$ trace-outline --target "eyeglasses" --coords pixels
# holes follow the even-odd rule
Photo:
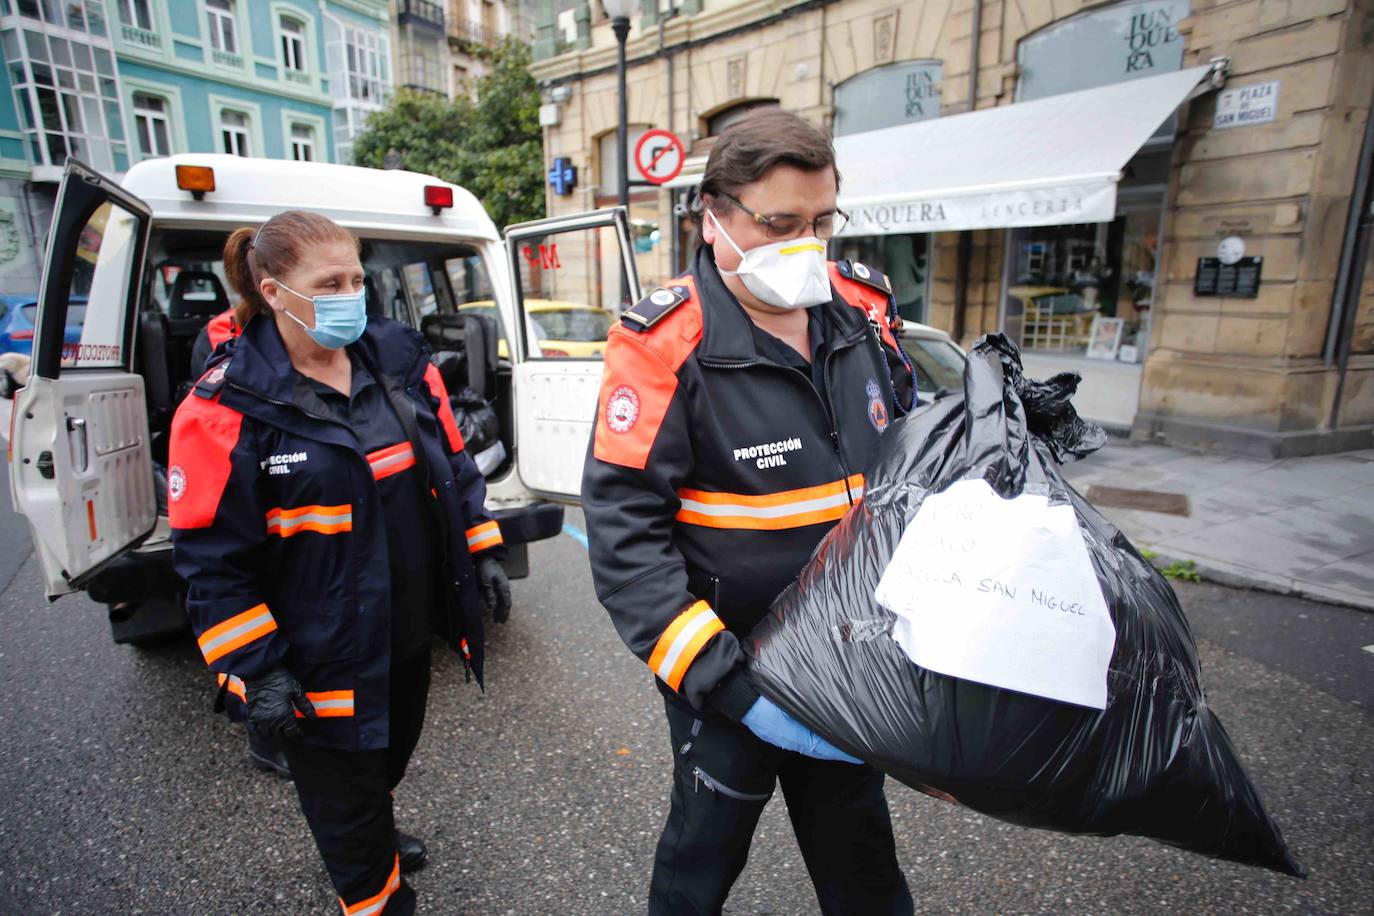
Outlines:
[[[755,222],[763,227],[766,236],[771,239],[778,240],[800,237],[808,227],[813,227],[815,236],[823,240],[828,240],[841,231],[848,222],[848,214],[838,209],[821,215],[812,220],[807,220],[800,216],[791,214],[780,214],[769,217],[752,210],[736,198],[723,192],[717,192],[721,196],[752,217]]]

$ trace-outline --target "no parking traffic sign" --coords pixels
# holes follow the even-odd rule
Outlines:
[[[682,142],[670,131],[659,129],[650,129],[642,135],[636,145],[633,158],[636,169],[650,183],[661,185],[675,178],[682,170],[685,157],[685,152]]]

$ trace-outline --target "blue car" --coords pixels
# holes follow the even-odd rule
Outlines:
[[[37,309],[36,295],[0,295],[0,353],[11,352],[31,355]],[[80,342],[87,301],[87,296],[72,296],[68,310],[64,339],[65,344],[76,344]]]

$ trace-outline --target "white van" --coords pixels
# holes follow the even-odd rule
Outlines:
[[[495,407],[501,447],[487,452],[488,502],[510,547],[508,570],[513,577],[528,574],[528,543],[560,533],[564,501],[576,499],[598,391],[605,329],[640,293],[624,211],[616,208],[508,227],[504,241],[477,199],[464,189],[422,174],[315,163],[190,154],[138,163],[119,184],[69,160],[54,211],[41,287],[29,384],[17,394],[12,416],[10,480],[16,509],[28,519],[49,598],[82,589],[109,606],[116,642],[153,642],[185,627],[184,587],[171,568],[165,504],[165,465],[172,413],[202,368],[191,364],[191,347],[207,321],[232,305],[222,266],[222,246],[233,228],[259,225],[283,209],[306,209],[330,217],[359,237],[371,311],[412,324],[428,337],[451,387],[466,386]],[[577,311],[604,310],[603,320],[568,323],[602,341],[541,341],[522,307],[527,296],[534,303],[572,303]],[[63,340],[69,303],[86,302],[79,344]]]

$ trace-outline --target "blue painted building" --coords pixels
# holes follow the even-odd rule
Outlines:
[[[58,179],[68,154],[116,176],[140,160],[182,152],[211,152],[317,161],[351,161],[351,143],[368,113],[382,106],[392,87],[389,0],[0,0],[0,45],[6,61],[0,84],[0,292],[29,292],[37,288],[41,248]]]

